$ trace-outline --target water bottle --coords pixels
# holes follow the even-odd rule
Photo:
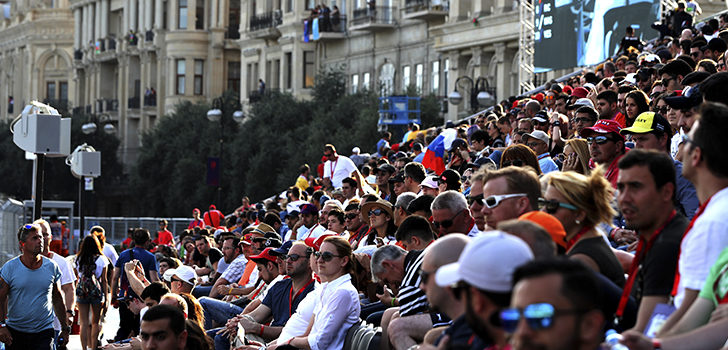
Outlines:
[[[614,330],[615,329],[611,329],[606,332],[606,345],[607,343],[609,349],[612,350],[630,350],[627,347],[619,343],[620,338],[621,340],[621,335]]]

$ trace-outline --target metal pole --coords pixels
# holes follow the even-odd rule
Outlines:
[[[82,207],[82,202],[84,182],[84,178],[82,175],[79,179],[78,205],[79,217],[79,232],[80,238],[84,238],[84,230],[85,224],[84,222],[85,220]]]
[[[223,147],[224,139],[223,141],[224,129],[224,125],[223,121],[224,117],[224,111],[220,121],[220,135],[219,144],[220,148],[219,153],[220,157],[219,162],[219,173],[220,171],[218,182],[219,180],[218,189],[218,196],[217,203],[218,201],[218,206],[222,207],[222,203],[221,199],[222,193],[223,169]]]
[[[42,215],[42,202],[43,194],[44,174],[44,170],[45,154],[36,154],[35,167],[35,176],[34,201],[33,220],[41,219]]]

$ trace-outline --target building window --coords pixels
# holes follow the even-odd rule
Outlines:
[[[200,30],[204,29],[205,9],[205,4],[204,0],[197,0],[196,2],[195,25],[195,29]]]
[[[354,94],[358,92],[359,79],[359,75],[358,74],[354,74],[351,78],[351,93]]]
[[[176,59],[176,95],[185,95],[185,83],[186,63],[184,59]]]
[[[286,54],[285,52],[285,81],[286,81],[285,85],[286,89],[291,89],[292,87],[292,54],[291,52],[287,52]]]
[[[187,17],[188,15],[187,0],[178,0],[178,29],[187,29]]]
[[[239,61],[232,61],[228,63],[228,76],[227,89],[235,92],[238,94],[240,93],[240,89],[241,67]]]
[[[431,92],[436,95],[438,95],[439,91],[439,79],[440,62],[438,61],[434,61],[433,63],[432,61],[431,82]]]
[[[370,73],[364,73],[363,75],[362,84],[362,88],[365,90],[369,90],[370,88]]]
[[[47,82],[46,89],[46,98],[50,100],[56,99],[56,82]]]
[[[65,101],[68,100],[68,83],[64,81],[60,81],[62,82],[59,82],[59,98],[61,101]]]
[[[410,85],[410,77],[411,71],[410,66],[405,66],[403,67],[402,80],[402,91],[406,91]]]
[[[303,53],[304,57],[304,61],[303,88],[312,88],[314,84],[315,76],[315,72],[314,51],[304,51]]]
[[[423,84],[423,77],[424,73],[423,68],[424,70],[423,64],[417,64],[415,68],[415,86],[417,90],[418,93],[420,93],[424,90],[422,90]]]
[[[194,69],[194,95],[203,95],[203,86],[204,64],[204,60],[195,60],[194,63],[195,64]]]

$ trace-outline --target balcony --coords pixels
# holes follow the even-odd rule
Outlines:
[[[307,20],[306,24],[308,25],[307,31],[309,34],[309,38],[311,41],[318,40],[338,40],[346,38],[347,34],[346,32],[347,28],[347,19],[345,15],[328,18],[319,18],[318,25],[319,30],[318,34],[318,38],[313,34],[312,29],[313,25],[311,20]]]
[[[280,11],[273,11],[257,15],[250,17],[249,37],[256,39],[274,39],[280,37],[280,33],[276,27],[282,23],[282,15]]]
[[[225,39],[230,39],[235,40],[240,39],[239,25],[237,24],[232,24],[230,25],[229,25],[225,33]]]
[[[139,109],[140,107],[140,97],[136,96],[134,97],[132,97],[128,98],[128,109]]]
[[[388,29],[396,27],[393,15],[396,9],[392,7],[382,7],[379,6],[375,7],[371,7],[355,9],[353,12],[353,16],[349,30],[374,31],[380,29]]]
[[[109,112],[118,111],[118,100],[116,99],[100,99],[96,101],[96,110],[98,113],[105,112]]]
[[[449,4],[447,0],[405,0],[405,9],[402,9],[402,18],[405,19],[432,20],[443,20],[449,14]]]

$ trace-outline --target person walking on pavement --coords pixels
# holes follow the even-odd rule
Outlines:
[[[52,348],[55,334],[53,328],[53,312],[61,322],[62,328],[58,343],[64,347],[67,343],[70,330],[64,301],[60,286],[61,273],[57,265],[51,260],[41,255],[43,244],[43,238],[40,226],[36,225],[26,224],[19,229],[17,236],[22,254],[6,263],[0,270],[0,321],[0,342],[3,342],[8,350],[20,349],[25,350],[31,349],[48,350]]]

